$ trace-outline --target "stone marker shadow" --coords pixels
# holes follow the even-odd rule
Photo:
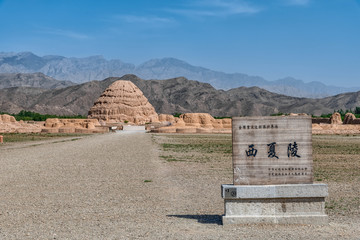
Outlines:
[[[220,215],[167,215],[167,217],[175,217],[179,218],[194,219],[198,221],[199,223],[206,224],[213,224],[222,225],[222,216]]]

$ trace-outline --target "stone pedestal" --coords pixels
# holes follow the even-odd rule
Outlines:
[[[127,125],[123,125],[123,131],[144,131],[144,132],[146,131],[145,126],[128,125]]]
[[[282,185],[222,185],[222,196],[225,202],[225,214],[223,217],[223,225],[234,224],[263,223],[286,224],[301,224],[324,225],[328,223],[328,217],[325,213],[325,198],[328,194],[328,189],[326,184],[284,184]]]

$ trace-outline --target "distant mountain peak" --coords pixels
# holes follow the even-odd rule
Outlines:
[[[141,78],[140,78],[134,74],[127,74],[123,76],[119,79],[124,80],[141,80]]]
[[[149,60],[139,65],[138,68],[147,68],[151,67],[168,66],[184,66],[191,66],[190,64],[186,63],[187,62],[175,58],[167,57],[165,58],[158,58]]]
[[[27,51],[23,51],[25,52],[19,52],[17,55],[21,57],[27,57],[31,56],[32,58],[32,56],[39,57],[37,56],[31,52]]]

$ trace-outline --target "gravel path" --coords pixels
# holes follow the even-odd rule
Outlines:
[[[158,146],[153,142],[151,134],[141,133],[117,133],[91,136],[75,140],[53,141],[37,144],[14,145],[0,148],[0,239],[237,239],[241,238],[248,239],[360,239],[360,219],[332,219],[328,226],[281,226],[264,225],[258,226],[250,225],[222,227],[221,216],[223,212],[223,201],[220,195],[220,185],[228,182],[197,169],[187,167],[183,164],[169,163],[159,157]]]

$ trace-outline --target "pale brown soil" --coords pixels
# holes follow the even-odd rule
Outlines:
[[[164,149],[163,143],[177,143],[188,140],[184,134],[184,139],[173,138],[169,135],[138,133],[114,133],[84,137],[75,141],[46,141],[36,144],[17,143],[0,146],[0,239],[360,239],[360,223],[359,212],[351,213],[347,211],[330,213],[330,224],[326,226],[294,225],[260,225],[222,226],[223,202],[220,193],[221,184],[232,183],[231,164],[231,154],[226,146],[219,146],[206,145],[210,137],[220,142],[229,142],[229,135],[210,135],[201,139],[201,135],[194,139],[199,145],[188,151],[182,149],[180,153],[172,148]],[[359,191],[359,180],[355,178],[351,189],[346,182],[329,181],[330,196],[346,190]],[[201,143],[206,147],[200,148]]]

